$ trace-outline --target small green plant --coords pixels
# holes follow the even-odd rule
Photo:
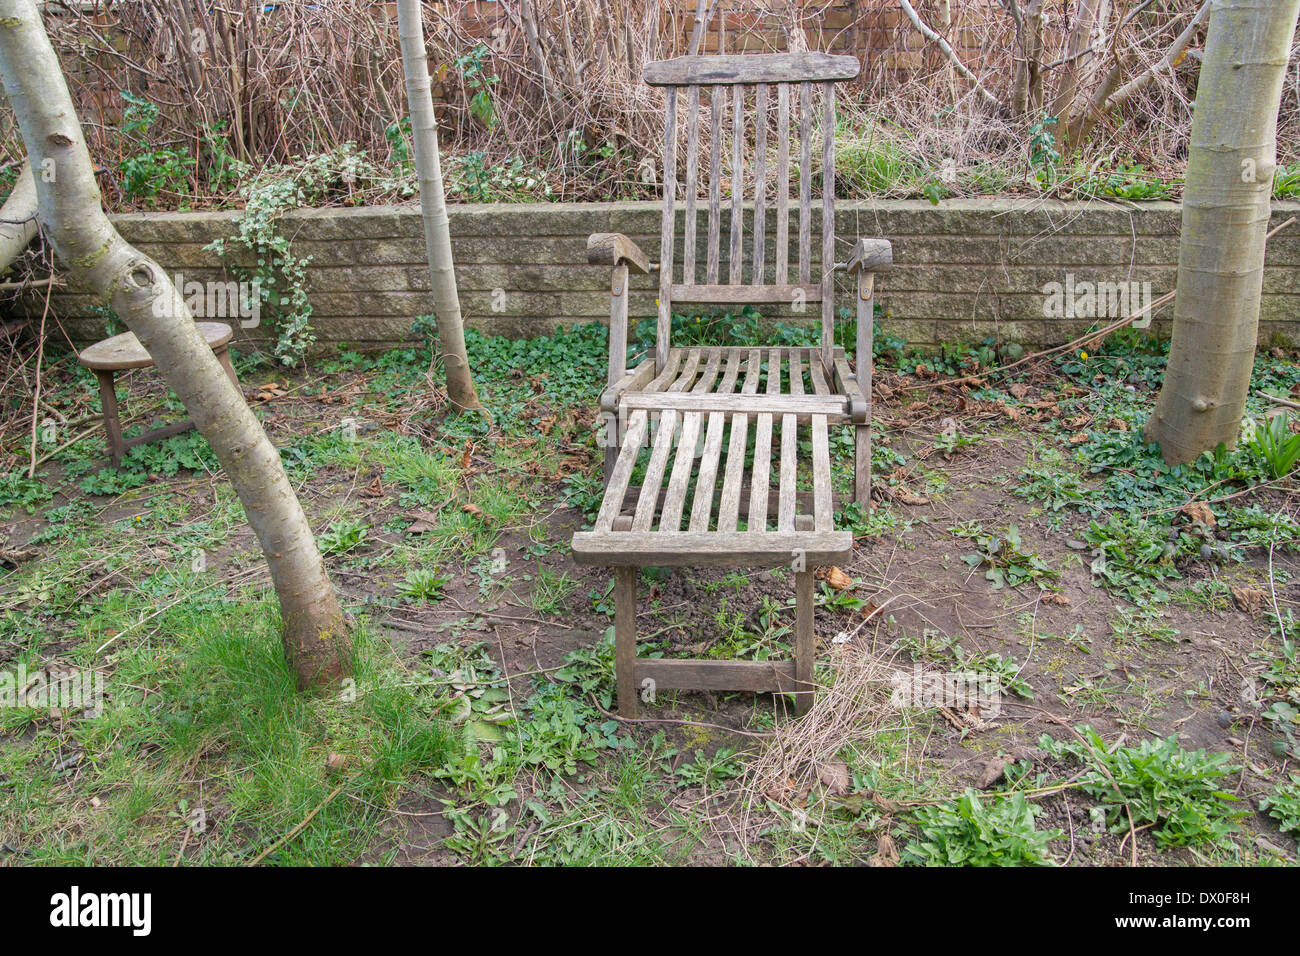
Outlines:
[[[922,807],[916,813],[918,837],[907,845],[903,855],[907,862],[931,866],[993,866],[1054,865],[1047,848],[1049,843],[1064,836],[1061,829],[1037,830],[1035,818],[1038,810],[1021,794],[982,796],[969,787],[960,798],[934,807]]]
[[[989,678],[996,682],[1000,691],[1014,693],[1025,699],[1034,699],[1033,686],[1022,676],[1023,666],[1013,657],[1005,657],[998,653],[988,653],[981,655],[967,656],[963,648],[958,645],[955,649],[956,658],[963,667],[981,676],[981,682]]]
[[[485,72],[484,61],[491,51],[486,45],[479,44],[467,53],[457,58],[454,62],[455,68],[460,71],[463,82],[470,93],[469,109],[472,115],[490,129],[496,124],[496,110],[491,88],[499,82],[499,77]]]
[[[958,537],[971,539],[978,549],[974,552],[963,556],[962,560],[974,569],[985,568],[985,578],[990,581],[994,590],[1006,587],[1014,588],[1027,581],[1031,581],[1046,590],[1049,581],[1059,576],[1059,572],[1052,568],[1035,552],[1027,551],[1015,524],[1010,524],[1002,535],[986,533],[975,521],[951,528],[951,533]]]
[[[1273,199],[1300,199],[1300,162],[1288,167],[1280,164],[1276,169],[1273,184]]]
[[[724,747],[719,749],[710,757],[706,757],[702,751],[695,751],[695,760],[678,767],[674,774],[684,786],[698,786],[707,790],[716,788],[725,781],[742,775],[743,769],[734,750]]]
[[[0,474],[0,509],[15,505],[21,507],[29,514],[34,514],[38,506],[51,499],[54,493],[42,480],[28,478],[22,470]]]
[[[530,599],[531,606],[540,614],[554,614],[563,609],[568,598],[577,590],[578,582],[566,572],[557,572],[552,568],[543,565],[539,570],[533,582],[533,589]]]
[[[552,190],[541,173],[529,166],[519,157],[512,157],[500,163],[491,162],[484,151],[469,151],[461,158],[448,162],[447,190],[449,194],[462,197],[466,202],[481,203],[532,201],[551,198]]]
[[[1300,775],[1290,774],[1290,784],[1279,784],[1270,795],[1264,796],[1260,801],[1259,808],[1278,821],[1280,831],[1300,840]]]
[[[1092,548],[1093,560],[1090,565],[1095,581],[1123,591],[1136,601],[1151,598],[1165,601],[1168,595],[1155,587],[1156,582],[1180,576],[1173,562],[1185,545],[1190,548],[1190,538],[1185,542],[1180,538],[1171,541],[1167,530],[1139,516],[1112,512],[1105,523],[1094,521],[1082,533],[1083,540]]]
[[[1133,201],[1149,201],[1170,199],[1172,194],[1169,184],[1150,174],[1141,165],[1127,166],[1121,164],[1111,173],[1098,176],[1089,176],[1075,188],[1083,196],[1101,196]]]
[[[1291,474],[1300,459],[1300,434],[1294,434],[1291,429],[1291,416],[1284,412],[1269,418],[1263,426],[1256,426],[1245,444],[1259,458],[1268,474],[1276,480]]]
[[[352,551],[361,546],[367,536],[368,526],[359,520],[348,518],[342,518],[330,523],[318,537],[318,542],[324,554],[342,554]]]
[[[148,133],[158,115],[158,106],[123,90],[121,95],[125,105],[121,126],[124,150],[133,150],[122,161],[119,168],[123,193],[130,199],[153,205],[159,193],[181,194],[194,161],[188,154],[175,150],[149,150],[146,145]]]
[[[1166,617],[1158,609],[1141,607],[1125,608],[1118,608],[1110,623],[1116,642],[1123,644],[1140,644],[1149,641],[1177,643],[1180,631],[1166,622]]]
[[[1072,469],[1059,449],[1048,446],[1038,446],[1030,451],[1024,468],[1020,473],[1021,483],[1013,489],[1017,495],[1031,501],[1041,502],[1049,511],[1056,512],[1071,506],[1078,506],[1086,499],[1086,491],[1078,474]]]
[[[586,704],[568,697],[562,684],[545,684],[529,701],[530,719],[520,725],[520,739],[525,763],[546,768],[554,773],[575,774],[580,763],[595,764],[601,750],[616,748],[619,743],[615,735],[619,726],[616,720],[602,720],[598,711]]]
[[[1056,147],[1056,140],[1052,129],[1058,122],[1057,117],[1045,115],[1030,127],[1028,143],[1030,168],[1037,181],[1042,185],[1053,185],[1057,178],[1057,167],[1061,159],[1061,153]]]
[[[393,123],[385,128],[384,136],[389,146],[389,159],[393,166],[400,172],[404,174],[411,172],[414,167],[411,145],[412,130],[410,116],[405,116],[398,122]]]
[[[1221,779],[1239,769],[1229,764],[1228,754],[1207,754],[1205,750],[1187,751],[1179,745],[1176,733],[1163,740],[1146,740],[1137,747],[1119,747],[1109,751],[1100,735],[1090,727],[1078,727],[1082,740],[1055,741],[1045,734],[1040,740],[1040,748],[1056,757],[1074,757],[1084,764],[1086,772],[1079,780],[1081,788],[1099,802],[1111,832],[1128,832],[1131,812],[1133,826],[1154,825],[1154,834],[1160,846],[1178,846],[1217,841],[1240,829],[1234,820],[1244,814],[1231,806],[1239,799],[1220,785]]]
[[[411,602],[440,602],[445,596],[444,589],[453,579],[452,575],[443,572],[440,568],[418,568],[407,571],[404,582],[398,587],[399,595],[404,599]]]

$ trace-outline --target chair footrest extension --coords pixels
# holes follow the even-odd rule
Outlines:
[[[639,689],[647,679],[653,681],[656,692],[675,689],[682,690],[736,691],[787,693],[812,690],[812,687],[801,687],[796,678],[796,669],[794,661],[756,661],[636,658],[634,662],[635,685]]]

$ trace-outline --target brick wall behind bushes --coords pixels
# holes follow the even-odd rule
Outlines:
[[[1060,343],[1089,327],[1090,320],[1044,317],[1045,286],[1053,282],[1150,282],[1153,299],[1175,287],[1180,209],[1170,202],[1124,208],[1103,204],[956,200],[933,206],[924,201],[839,203],[836,215],[841,259],[855,236],[883,236],[893,240],[895,267],[876,287],[888,330],[920,346],[993,336],[1027,344]],[[585,240],[592,231],[626,232],[654,259],[658,254],[659,208],[653,203],[457,205],[449,209],[463,311],[468,327],[515,336],[537,335],[561,325],[607,319],[609,270],[585,264]],[[418,206],[297,211],[285,219],[298,255],[310,255],[309,288],[315,330],[322,347],[386,345],[408,341],[413,317],[431,310],[423,236]],[[172,272],[200,281],[229,278],[204,244],[232,233],[236,213],[123,214],[114,220],[124,236]],[[1300,227],[1291,227],[1269,242],[1260,338],[1300,341]],[[94,298],[72,287],[56,292],[53,305],[76,340],[91,340],[103,334],[103,318],[87,311]],[[654,315],[657,279],[638,275],[632,281],[632,320]],[[1276,203],[1274,225],[1300,212],[1300,203]],[[840,275],[838,302],[852,306],[846,277]],[[1173,309],[1165,307],[1154,327],[1167,333]],[[246,340],[267,333],[253,328],[237,333]],[[23,308],[39,313],[41,302],[29,299]],[[820,312],[812,305],[803,316],[814,321]],[[811,235],[821,236],[815,216]]]

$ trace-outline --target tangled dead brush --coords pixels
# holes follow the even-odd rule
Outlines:
[[[965,4],[895,0],[676,0],[504,0],[483,14],[481,5],[427,1],[423,9],[451,183],[462,163],[481,185],[506,170],[506,189],[464,190],[456,199],[551,198],[570,201],[653,198],[663,120],[662,97],[639,81],[644,63],[688,52],[706,32],[705,52],[816,49],[855,53],[864,71],[842,98],[840,144],[856,155],[841,160],[840,191],[846,198],[1030,192],[1070,196],[1072,180],[1085,182],[1123,165],[1166,180],[1181,176],[1206,20],[1205,0],[1119,5],[1100,0],[974,0]],[[212,202],[229,155],[255,169],[352,142],[376,164],[401,165],[405,108],[396,25],[387,5],[361,0],[199,3],[194,0],[103,0],[98,4],[50,4],[47,22],[68,74],[95,158],[110,169],[143,150],[179,151],[190,159],[191,203]],[[1277,131],[1282,163],[1295,162],[1300,133],[1300,71],[1289,70]],[[156,105],[157,121],[133,140],[119,129],[125,93]],[[0,151],[17,158],[11,118],[0,108]],[[1065,185],[1043,168],[1059,152]]]
[[[853,643],[834,644],[823,660],[831,678],[819,689],[810,711],[800,719],[783,721],[749,767],[744,786],[747,806],[741,831],[751,835],[781,818],[797,828],[816,818],[829,799],[846,795],[853,786],[842,754],[851,748],[864,757],[878,750],[877,737],[906,728],[910,719],[906,711],[891,703],[899,671],[892,654],[881,654]]]

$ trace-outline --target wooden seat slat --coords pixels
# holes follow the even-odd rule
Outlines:
[[[749,414],[737,413],[732,415],[724,482],[719,503],[717,529],[721,532],[734,532],[737,528],[740,497],[743,485],[748,436]],[[755,349],[750,352],[750,370],[742,387],[742,396],[753,397],[758,385],[759,352]]]
[[[701,466],[692,503],[689,530],[693,532],[707,531],[710,523],[718,466],[720,462],[722,441],[726,427],[726,415],[720,411],[710,413],[705,445],[701,459]],[[759,373],[758,363],[753,360],[754,349],[745,358],[745,377],[742,391],[748,389]],[[735,378],[727,384],[726,393],[730,394],[735,385]],[[740,349],[735,349],[735,355],[740,356]]]
[[[774,417],[769,413],[761,413],[756,416],[755,446],[751,484],[751,496],[747,522],[749,531],[762,531],[766,529],[771,462],[771,442]],[[781,351],[773,349],[769,353],[766,384],[766,395],[771,396],[779,395],[780,389]]]
[[[659,527],[661,531],[678,531],[680,527],[689,482],[693,469],[703,417],[702,412],[685,412],[683,420],[683,425],[675,456],[674,464],[662,509]],[[719,388],[729,392],[738,375],[740,363],[738,355],[733,350],[727,357],[727,366]],[[707,373],[702,378],[694,393],[713,388],[713,377]],[[716,366],[723,353],[719,352],[710,357],[710,365],[716,376]]]
[[[652,451],[633,520],[633,530],[644,531],[649,529],[655,513],[661,485],[670,451],[679,413],[673,409],[662,413],[655,428]],[[701,356],[700,349],[692,349],[688,354],[681,373],[669,388],[669,391],[680,391],[694,380]]]
[[[784,414],[781,420],[781,452],[779,482],[780,492],[778,518],[778,531],[794,531],[795,495],[797,479],[797,440],[798,430],[797,417],[793,414]],[[801,358],[799,352],[792,350],[789,354],[789,383],[791,394],[803,394]]]

